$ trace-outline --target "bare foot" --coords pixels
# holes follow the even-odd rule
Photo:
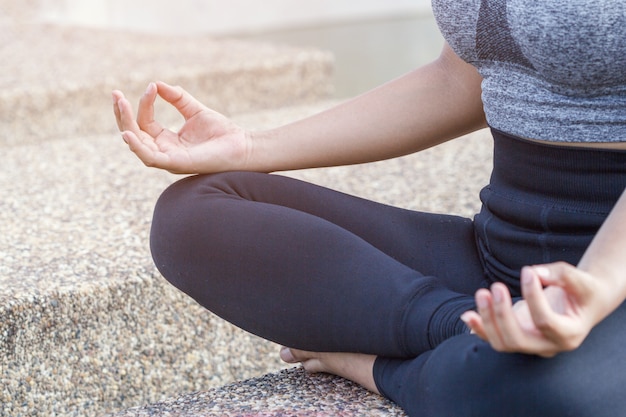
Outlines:
[[[283,347],[280,352],[280,356],[282,360],[288,363],[301,363],[306,371],[315,373],[322,372],[340,376],[357,383],[367,389],[375,393],[379,394],[373,376],[373,368],[376,356],[356,353],[316,352],[311,352]]]

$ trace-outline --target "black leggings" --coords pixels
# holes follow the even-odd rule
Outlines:
[[[277,175],[238,172],[185,178],[166,190],[156,206],[150,245],[156,265],[170,282],[216,314],[250,332],[284,345],[305,350],[358,352],[378,355],[373,374],[379,390],[404,408],[410,416],[614,416],[625,410],[626,356],[625,306],[596,327],[580,349],[548,360],[530,356],[497,353],[469,332],[458,316],[474,306],[473,293],[497,280],[506,283],[514,295],[519,295],[519,269],[522,265],[564,260],[575,265],[626,184],[626,153],[603,151],[585,151],[547,147],[512,138],[494,130],[495,147],[494,172],[490,185],[481,192],[484,207],[474,221],[460,217],[416,212],[384,205]]]

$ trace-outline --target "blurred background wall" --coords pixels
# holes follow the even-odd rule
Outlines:
[[[103,27],[113,27],[152,31],[156,29],[170,33],[197,33],[226,34],[252,32],[325,24],[341,21],[350,21],[377,18],[389,18],[430,12],[430,0],[175,0],[42,0],[41,14],[44,19],[48,21]]]
[[[170,35],[199,35],[226,36],[320,48],[333,52],[335,56],[335,76],[336,96],[340,98],[355,95],[403,74],[418,66],[430,61],[438,55],[443,42],[433,18],[429,0],[26,0],[39,2],[39,20],[47,22],[110,29],[119,29]]]

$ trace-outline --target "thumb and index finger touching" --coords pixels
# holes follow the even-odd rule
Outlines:
[[[523,268],[521,276],[522,284],[523,289],[527,283],[527,289],[531,289],[533,278],[536,278],[539,286],[556,286],[561,288],[570,295],[581,301],[591,294],[593,287],[593,278],[587,273],[572,265],[562,262],[556,262],[554,263],[527,267]]]
[[[207,109],[204,105],[197,100],[189,93],[181,87],[177,86],[173,86],[161,81],[150,84],[149,89],[154,85],[155,89],[154,93],[158,95],[177,109],[186,120],[192,117],[198,113]],[[155,101],[152,98],[152,103]]]
[[[549,339],[566,350],[570,350],[578,346],[583,329],[589,319],[588,314],[584,312],[593,294],[593,278],[586,273],[569,264],[560,262],[556,263],[530,267],[525,267],[522,271],[522,294],[528,305],[531,316],[538,329]],[[549,302],[543,287],[558,287],[564,292],[563,297],[557,297]]]
[[[537,265],[524,267],[521,272],[522,290],[523,298],[527,303],[534,322],[550,333],[550,327],[558,320],[559,312],[555,311],[545,294],[545,287],[551,286],[560,287],[568,296],[576,299],[579,305],[584,304],[593,291],[593,281],[589,275],[569,264],[560,262],[551,264]],[[482,333],[482,324],[475,312],[469,311],[462,317],[476,333]]]
[[[136,122],[134,119],[132,107],[122,92],[118,90],[114,90],[112,94],[114,102],[113,108],[119,130],[124,131],[128,130],[133,131],[140,129],[154,137],[164,130],[163,126],[154,119],[154,106],[157,96],[159,96],[176,108],[185,119],[189,119],[199,112],[206,109],[203,105],[181,87],[175,87],[163,82],[159,81],[150,83],[145,92],[140,99],[138,109]]]
[[[112,91],[114,111],[119,130],[122,132],[122,137],[132,151],[148,166],[154,166],[165,167],[167,163],[167,157],[159,152],[158,147],[155,142],[155,137],[165,129],[159,123],[154,120],[154,102],[156,98],[156,93],[155,84],[151,83],[140,100],[136,121],[134,114],[133,109],[131,104],[121,91],[118,90]]]

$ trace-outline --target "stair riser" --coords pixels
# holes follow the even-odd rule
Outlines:
[[[119,81],[102,83],[92,87],[61,90],[45,90],[33,91],[25,90],[0,92],[0,131],[7,132],[0,136],[0,145],[22,145],[55,138],[64,138],[115,132],[116,128],[111,108],[111,90],[122,88],[135,105],[149,82],[160,78],[157,73],[150,77],[120,79]],[[179,75],[163,80],[175,85],[181,85],[209,107],[229,115],[257,110],[315,102],[332,94],[330,81],[332,69],[332,57],[322,53],[311,53],[299,62],[269,65],[264,68],[226,72],[211,72]],[[181,123],[180,116],[160,102],[156,109],[160,119],[166,126],[175,126]]]
[[[190,392],[217,387],[235,380],[278,369],[277,346],[252,337],[218,319],[157,277],[142,279],[129,277],[128,283],[108,288],[97,288],[79,298],[74,294],[52,294],[32,298],[30,302],[7,306],[0,310],[0,416],[46,417],[53,415],[95,417],[111,411],[156,401],[183,392]]]

